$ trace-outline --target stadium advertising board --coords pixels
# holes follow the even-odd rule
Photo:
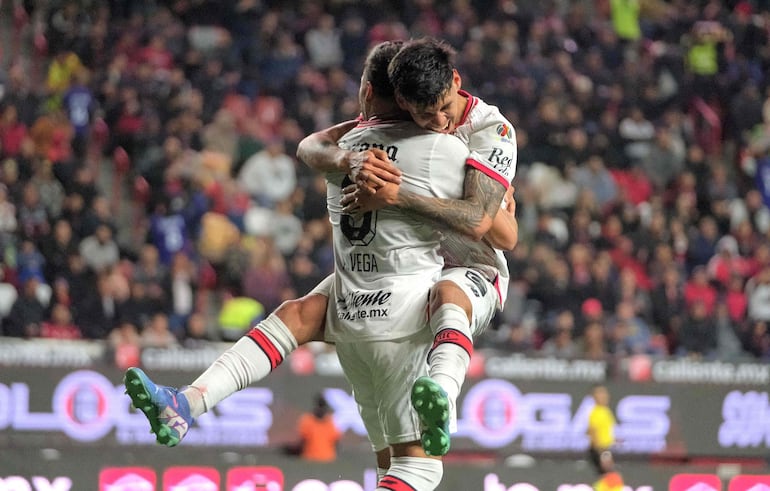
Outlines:
[[[334,463],[314,464],[283,456],[270,457],[271,465],[226,465],[211,456],[179,449],[151,452],[135,464],[126,464],[127,457],[117,449],[84,455],[77,466],[71,461],[59,461],[31,474],[27,469],[35,465],[28,456],[24,456],[29,464],[9,473],[0,462],[0,491],[70,491],[91,489],[101,491],[182,491],[373,491],[376,487],[376,473],[365,455],[346,455]],[[592,491],[591,483],[595,477],[589,467],[570,463],[543,462],[531,468],[514,469],[503,466],[494,469],[450,463],[446,464],[441,491]],[[686,467],[652,466],[635,463],[624,464],[625,491],[705,490],[710,489],[730,491],[759,491],[767,489],[768,475],[744,474],[721,477]],[[182,453],[181,457],[173,460],[169,455]]]
[[[721,456],[764,457],[770,446],[770,399],[768,391],[709,385],[691,386],[685,391],[675,384],[608,382],[618,423],[619,453],[640,455]],[[106,367],[101,370],[58,370],[56,376],[49,370],[34,368],[5,368],[0,383],[0,430],[7,443],[16,446],[48,445],[51,440],[64,447],[91,445],[121,447],[154,445],[154,436],[148,433],[145,416],[133,409],[121,383],[121,371]],[[507,455],[518,453],[571,453],[583,455],[587,448],[586,423],[593,401],[588,395],[592,384],[536,381],[518,381],[485,378],[469,380],[458,404],[458,435],[453,441],[453,449]],[[345,433],[343,446],[366,446],[365,433],[353,399],[344,380],[337,377],[307,376],[300,385],[289,368],[280,368],[260,386],[248,387],[225,400],[213,410],[199,418],[183,443],[190,447],[244,447],[259,448],[280,446],[296,440],[296,422],[318,391],[323,392],[334,412],[336,425]],[[159,382],[180,386],[190,380],[189,372],[161,372]]]

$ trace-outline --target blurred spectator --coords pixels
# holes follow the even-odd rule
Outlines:
[[[73,82],[69,87],[64,94],[62,103],[69,121],[73,128],[74,132],[72,143],[73,152],[75,157],[80,158],[84,157],[88,140],[91,123],[97,107],[97,102],[93,93],[89,85],[90,77],[89,72],[86,68],[82,68],[74,73]]]
[[[191,250],[192,244],[188,232],[187,225],[184,218],[181,214],[170,209],[170,204],[168,200],[164,200],[155,204],[155,209],[150,218],[150,223],[148,237],[147,241],[155,246],[159,254],[160,262],[165,265],[169,265],[173,256],[179,252]]]
[[[17,210],[18,214],[18,223],[22,237],[34,240],[38,240],[45,236],[50,230],[50,225],[48,213],[40,197],[40,193],[37,187],[33,183],[29,183],[23,187],[23,194],[22,201]]]
[[[162,306],[170,312],[169,322],[171,331],[181,339],[185,337],[185,326],[188,324],[190,316],[194,313],[196,305],[196,280],[197,276],[193,264],[185,253],[177,253],[173,258],[168,279],[170,295],[170,307]]]
[[[297,184],[295,166],[293,159],[284,153],[284,142],[276,139],[268,143],[265,149],[250,157],[243,165],[238,176],[238,180],[242,187],[247,190],[253,199],[262,205],[272,208],[275,204],[288,198],[294,190]]]
[[[6,158],[9,157],[15,157],[19,155],[21,151],[22,144],[28,133],[28,129],[25,123],[19,119],[18,108],[12,103],[0,105],[0,157]]]
[[[140,336],[140,342],[143,348],[162,348],[166,349],[178,346],[178,340],[170,330],[167,315],[161,312],[155,312],[143,329]]]
[[[84,337],[91,339],[105,339],[116,325],[119,320],[118,308],[120,303],[109,276],[105,271],[96,276],[95,280],[90,278],[86,279],[88,291],[82,292],[82,297],[73,296],[76,311],[75,322],[80,327]],[[96,287],[95,292],[93,287],[94,283]]]
[[[138,329],[136,325],[128,321],[122,321],[115,329],[110,332],[107,339],[110,346],[114,353],[114,360],[116,365],[119,369],[124,370],[133,366],[138,366],[141,362],[140,356],[141,346],[141,337]]]
[[[585,327],[581,338],[578,340],[576,354],[579,358],[595,360],[603,360],[607,358],[608,354],[606,346],[605,329],[601,323],[593,321],[588,323]]]
[[[573,314],[568,309],[558,314],[554,323],[553,333],[550,338],[543,343],[541,349],[542,355],[563,358],[574,358],[578,353],[578,348],[573,339],[573,333],[575,325]]]
[[[194,312],[187,319],[183,339],[183,346],[187,348],[193,348],[205,346],[211,341],[217,340],[208,329],[208,322],[206,318],[202,313]]]
[[[16,241],[14,235],[17,231],[16,207],[9,199],[7,187],[0,182],[0,244],[2,244],[2,250],[11,245]]]
[[[612,176],[605,167],[603,159],[597,155],[591,155],[586,162],[576,169],[572,177],[573,180],[579,188],[587,189],[591,191],[600,207],[604,207],[615,200],[617,196],[617,190],[616,183]]]
[[[13,304],[9,313],[3,320],[3,333],[7,336],[31,338],[40,336],[42,322],[46,319],[46,310],[45,305],[38,299],[38,288],[40,284],[39,279],[35,276],[29,276],[22,283],[21,291],[18,297]]]
[[[97,274],[107,270],[118,263],[120,256],[118,245],[114,240],[112,229],[106,224],[102,224],[97,226],[94,234],[83,239],[80,243],[79,250],[87,265]]]
[[[757,321],[770,322],[770,266],[766,266],[747,282],[745,290],[748,304],[748,316],[750,320]]]
[[[623,301],[617,305],[614,316],[608,320],[608,325],[612,348],[611,350],[616,354],[630,355],[631,354],[650,353],[652,349],[651,339],[652,335],[646,322],[636,314],[634,304],[628,301]]]
[[[654,126],[645,116],[642,110],[638,107],[632,107],[629,111],[628,115],[620,121],[618,128],[618,132],[624,143],[624,151],[627,158],[634,162],[642,162],[649,157],[651,149],[651,143],[655,135],[655,130]],[[649,173],[647,175],[652,179],[656,179],[660,177]],[[661,189],[659,181],[657,189]]]
[[[343,54],[341,42],[341,34],[335,24],[335,18],[329,14],[323,14],[317,20],[317,26],[309,29],[305,35],[305,48],[308,53],[310,62],[315,68],[324,69],[340,66],[343,60]]]
[[[738,244],[735,238],[727,234],[718,240],[716,248],[717,254],[710,259],[707,265],[707,268],[710,279],[714,280],[723,289],[727,288],[733,275],[743,278],[747,276],[749,271],[749,265],[745,258],[739,255]]]
[[[263,318],[266,310],[262,304],[252,298],[246,297],[233,297],[224,302],[218,316],[219,330],[220,337],[225,341],[236,341],[242,336],[252,327]]]
[[[686,283],[684,289],[684,296],[688,311],[691,310],[694,304],[700,303],[705,310],[706,315],[710,315],[714,313],[718,291],[710,284],[707,271],[704,266],[697,266],[693,271],[692,276]]]
[[[676,266],[670,266],[662,272],[661,281],[652,292],[651,296],[652,310],[652,317],[654,324],[658,326],[661,332],[666,339],[669,353],[674,353],[678,344],[679,334],[687,307],[680,271]]]
[[[267,311],[272,311],[276,308],[285,300],[294,296],[286,290],[291,289],[291,280],[284,258],[275,248],[271,240],[258,242],[249,252],[248,264],[241,277],[241,287],[244,295],[259,301]]]
[[[655,131],[655,136],[646,155],[641,158],[641,165],[645,173],[657,190],[665,190],[685,168],[685,156],[686,148],[684,142],[669,129],[664,127],[657,127]]]
[[[134,283],[143,285],[148,300],[154,303],[157,309],[164,308],[168,300],[167,295],[167,289],[170,279],[169,268],[160,262],[158,249],[153,244],[144,244],[141,248],[138,261],[134,265],[132,274]]]
[[[34,170],[30,183],[35,186],[40,196],[40,200],[44,207],[49,217],[60,217],[65,197],[64,187],[54,174],[53,169],[53,163],[49,160],[42,160]]]
[[[770,354],[770,333],[767,328],[767,322],[763,321],[752,321],[749,325],[742,340],[742,345],[744,350],[759,359],[766,359]]]
[[[72,321],[72,316],[68,307],[62,304],[56,303],[51,310],[50,318],[42,322],[40,336],[44,338],[67,339],[81,339],[81,334],[80,330]]]
[[[33,241],[28,240],[23,241],[16,257],[17,269],[20,281],[23,283],[27,278],[34,277],[41,283],[45,283],[43,272],[46,264],[46,259],[40,252]]]
[[[701,301],[696,301],[689,306],[687,316],[681,328],[679,342],[679,353],[698,358],[708,358],[713,356],[714,352],[717,348],[717,328],[715,320],[710,315],[705,302]]]

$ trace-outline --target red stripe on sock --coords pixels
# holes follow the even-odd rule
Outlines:
[[[255,327],[250,330],[246,335],[248,337],[254,341],[257,345],[265,354],[268,358],[271,366],[271,370],[275,369],[283,361],[283,357],[280,352],[272,342],[262,331]]]
[[[397,477],[389,475],[385,475],[378,483],[377,487],[387,489],[393,491],[416,491],[415,488],[408,484],[408,483]]]
[[[468,353],[469,357],[472,357],[473,351],[473,341],[460,331],[455,329],[443,329],[434,337],[434,342],[429,353],[428,358],[429,360],[431,354],[439,345],[447,343],[454,344],[460,347]]]

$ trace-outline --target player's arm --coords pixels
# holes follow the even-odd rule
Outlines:
[[[373,149],[361,152],[346,150],[339,147],[338,142],[345,134],[357,125],[358,121],[353,120],[341,123],[326,129],[310,134],[299,143],[297,151],[297,158],[313,169],[323,173],[340,172],[350,175],[353,180],[367,182],[371,187],[371,191],[387,182],[399,183],[401,173],[399,169],[392,164],[384,151],[379,149]]]
[[[425,196],[405,189],[401,186],[387,183],[371,194],[364,192],[353,185],[344,189],[342,203],[346,212],[358,212],[369,211],[387,206],[394,206],[421,218],[430,220],[442,226],[466,235],[480,241],[491,228],[506,190],[499,182],[474,167],[468,167],[465,175],[463,199],[450,199]]]
[[[518,223],[515,215],[516,207],[515,199],[513,195],[514,187],[510,186],[506,192],[503,204],[501,208],[494,217],[494,221],[491,228],[483,238],[495,248],[502,250],[512,250],[516,245],[518,241]]]

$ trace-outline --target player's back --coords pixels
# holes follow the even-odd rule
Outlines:
[[[343,214],[340,205],[341,189],[351,182],[349,177],[339,173],[327,175],[327,205],[333,229],[335,264],[335,280],[332,292],[326,336],[328,340],[367,340],[394,339],[410,335],[423,326],[429,289],[439,277],[444,262],[437,250],[443,234],[434,225],[393,207],[354,216]],[[375,120],[363,122],[339,142],[342,148],[358,151],[381,147],[402,171],[402,187],[420,195],[458,199],[462,197],[467,147],[455,137],[422,130],[410,121],[388,121]]]

